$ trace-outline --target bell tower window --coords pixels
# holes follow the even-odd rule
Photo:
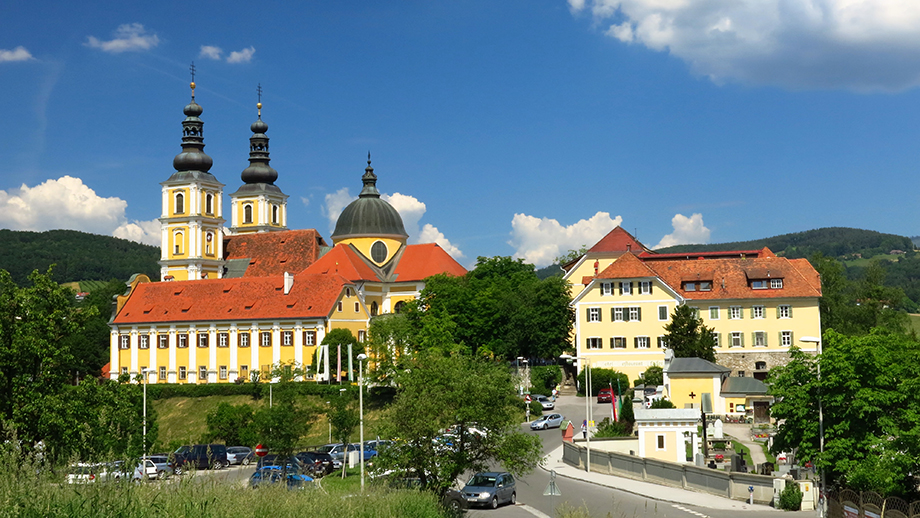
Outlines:
[[[183,253],[184,235],[182,232],[175,232],[173,240],[174,244],[174,255],[180,255]]]
[[[206,197],[205,210],[206,214],[210,215],[213,214],[213,195],[211,194],[207,194]]]
[[[244,214],[243,221],[246,224],[250,224],[253,222],[252,213],[252,205],[250,204],[246,204],[248,205],[245,205],[243,210]]]
[[[209,255],[213,255],[213,233],[209,231],[206,235],[206,254]]]
[[[278,224],[278,206],[276,205],[272,205],[272,223],[274,224]]]
[[[185,212],[184,207],[184,195],[181,193],[177,193],[175,196],[175,214],[182,214]]]

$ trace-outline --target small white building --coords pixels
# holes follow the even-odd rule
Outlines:
[[[639,456],[645,458],[652,458],[672,462],[686,463],[686,443],[688,438],[692,441],[693,451],[697,451],[697,428],[700,423],[700,410],[692,409],[639,409],[634,412],[638,429],[639,445]]]

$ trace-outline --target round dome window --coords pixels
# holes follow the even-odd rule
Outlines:
[[[376,241],[371,248],[371,257],[374,262],[378,263],[382,263],[387,257],[388,252],[387,247],[382,241]]]

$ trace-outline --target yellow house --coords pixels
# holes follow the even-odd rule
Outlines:
[[[761,381],[751,377],[730,377],[731,370],[699,358],[673,358],[671,351],[667,351],[663,376],[666,397],[678,408],[704,410],[709,414],[720,416],[752,417],[755,422],[769,422],[769,407],[774,399],[767,392],[767,386]]]
[[[697,427],[700,421],[700,411],[691,409],[640,409],[635,411],[635,416],[639,441],[639,457],[650,458],[672,462],[686,463],[686,445],[691,440],[695,452]]]

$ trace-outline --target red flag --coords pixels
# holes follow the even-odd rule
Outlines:
[[[617,405],[616,405],[618,398],[618,394],[614,394],[612,387],[612,382],[609,382],[612,398],[611,396],[612,413],[613,421],[617,421]]]

